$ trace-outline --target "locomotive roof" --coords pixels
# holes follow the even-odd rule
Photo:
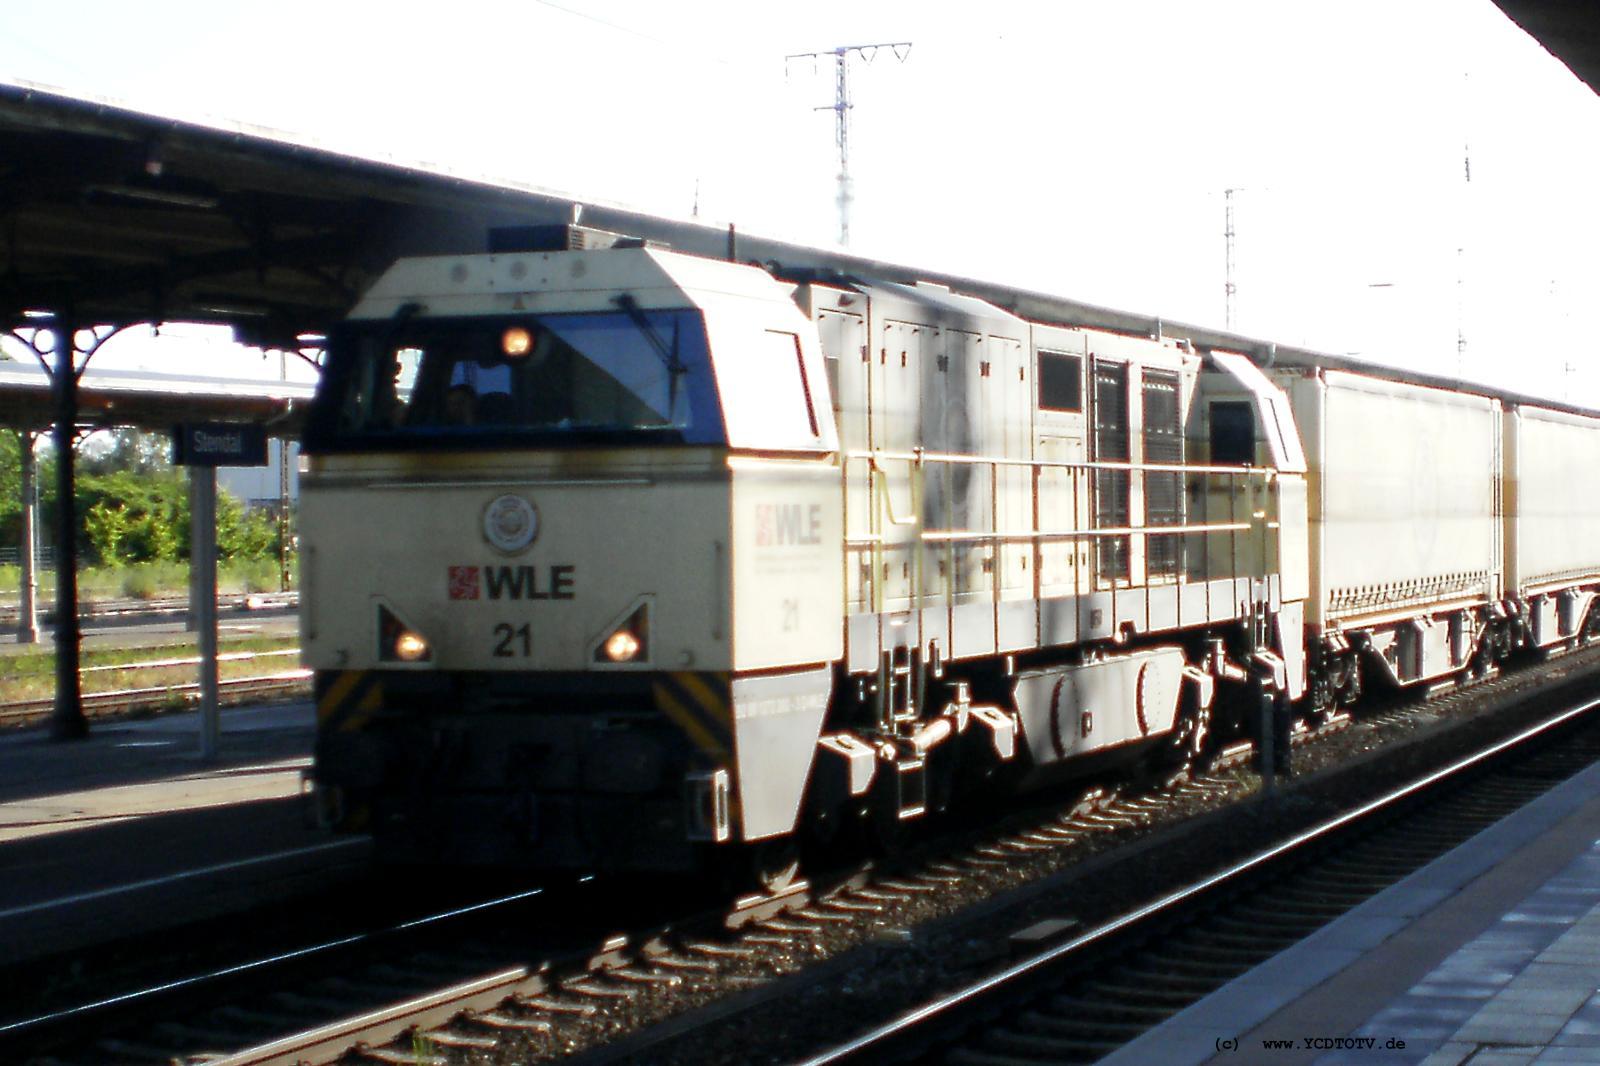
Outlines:
[[[491,253],[406,258],[389,267],[350,313],[353,319],[383,319],[397,314],[406,304],[429,300],[431,314],[489,314],[523,309],[531,313],[547,310],[546,296],[561,294],[561,310],[614,309],[614,294],[620,290],[631,292],[643,307],[686,307],[701,304],[696,295],[713,293],[791,305],[785,287],[766,274],[737,264],[650,247],[632,247],[585,251]]]

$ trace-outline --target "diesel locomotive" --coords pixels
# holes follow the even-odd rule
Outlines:
[[[305,439],[301,492],[303,653],[316,674],[319,727],[312,781],[326,817],[406,860],[592,870],[683,871],[746,861],[774,888],[792,873],[795,840],[854,826],[883,836],[970,797],[1049,784],[1118,764],[1177,766],[1242,731],[1284,731],[1292,715],[1323,715],[1370,684],[1425,686],[1488,670],[1519,646],[1555,647],[1595,636],[1600,570],[1600,418],[1305,361],[1261,364],[1241,353],[1025,318],[950,288],[703,258],[572,226],[556,248],[400,260],[376,283],[334,335]]]

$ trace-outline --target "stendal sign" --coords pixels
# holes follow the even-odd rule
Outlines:
[[[263,466],[267,464],[267,440],[264,426],[235,423],[186,423],[173,428],[173,462],[178,465],[207,466]]]

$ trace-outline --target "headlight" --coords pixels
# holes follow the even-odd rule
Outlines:
[[[403,630],[395,639],[393,648],[395,656],[402,661],[415,662],[423,660],[428,657],[430,650],[427,640],[419,634],[409,630]]]
[[[519,358],[527,355],[532,347],[532,337],[527,329],[520,327],[512,327],[505,330],[502,337],[502,349],[505,356],[512,358]]]
[[[431,645],[427,638],[398,617],[391,608],[379,602],[377,609],[378,613],[378,656],[381,662],[426,663],[432,660]]]
[[[635,635],[626,629],[620,629],[612,634],[605,642],[603,650],[607,658],[614,662],[627,662],[633,660],[641,651],[641,643]]]
[[[594,647],[593,659],[597,663],[605,665],[634,665],[648,663],[650,654],[649,642],[650,638],[649,603],[640,604]]]

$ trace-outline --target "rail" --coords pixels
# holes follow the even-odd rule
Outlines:
[[[80,601],[80,618],[84,620],[181,613],[189,610],[190,602],[188,596],[170,596],[147,599],[122,598]],[[218,597],[218,608],[224,610],[254,611],[265,610],[288,610],[299,606],[299,592],[231,593]],[[20,606],[14,602],[0,602],[0,628],[15,626],[19,620]],[[38,609],[40,620],[47,621],[53,617],[54,601],[41,600]]]
[[[932,1045],[985,1020],[1007,1015],[1006,1004],[1029,998],[1054,985],[1071,964],[1093,951],[1175,927],[1180,915],[1191,914],[1214,904],[1223,895],[1259,881],[1265,875],[1300,861],[1308,848],[1328,844],[1359,825],[1371,824],[1391,815],[1430,792],[1465,781],[1513,753],[1555,736],[1561,730],[1600,711],[1600,700],[1590,698],[1486,748],[1327,821],[1137,909],[922,1006],[803,1060],[803,1066],[833,1066],[838,1063],[907,1061]]]
[[[176,700],[198,699],[199,682],[87,693],[82,696],[84,711],[105,713],[166,705]],[[243,696],[262,696],[292,694],[304,690],[313,672],[304,668],[264,675],[220,680],[218,693],[233,700]],[[55,697],[48,696],[0,703],[0,722],[27,721],[51,713]],[[109,667],[109,669],[129,669],[129,667]]]

